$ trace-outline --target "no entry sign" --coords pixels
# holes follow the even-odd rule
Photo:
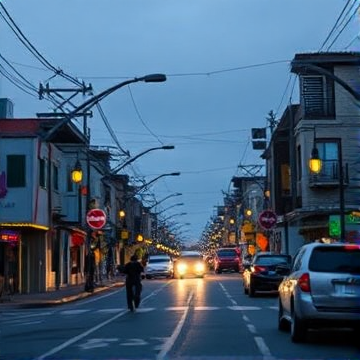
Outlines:
[[[274,211],[268,210],[263,210],[265,211],[261,212],[258,219],[259,223],[264,229],[269,230],[273,228],[276,224],[277,220],[277,216]]]
[[[105,226],[107,218],[106,214],[103,210],[99,209],[92,209],[88,211],[86,218],[87,223],[92,229],[96,229],[97,230],[102,228]]]

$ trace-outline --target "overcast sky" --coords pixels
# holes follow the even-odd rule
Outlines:
[[[144,178],[147,182],[161,174],[181,171],[180,177],[164,177],[153,183],[150,191],[158,201],[180,191],[183,196],[167,198],[158,210],[174,206],[163,214],[179,225],[189,223],[180,228],[185,241],[196,241],[218,206],[223,204],[223,194],[231,190],[231,177],[245,174],[239,170],[239,165],[264,164],[258,151],[251,149],[251,128],[268,126],[266,118],[271,109],[280,117],[286,105],[298,102],[298,87],[289,65],[296,53],[324,51],[360,51],[358,0],[96,0],[1,0],[16,25],[41,55],[54,67],[93,86],[95,94],[127,79],[154,73],[166,73],[167,81],[163,83],[136,83],[120,89],[103,100],[101,106],[122,148],[127,150],[134,156],[147,149],[164,145],[175,145],[175,150],[155,150],[141,157],[125,170],[132,176]],[[46,100],[39,100],[35,91],[21,89],[1,75],[6,71],[18,77],[8,63],[37,88],[48,82],[51,87],[73,88],[73,84],[50,71],[20,41],[4,20],[5,11],[0,7],[0,71],[0,97],[13,100],[15,117],[35,117],[36,113],[53,111],[53,104]],[[94,115],[89,121],[92,145],[116,146],[96,108],[92,108]],[[88,98],[78,95],[72,101],[78,106]],[[337,21],[344,8],[343,16]]]

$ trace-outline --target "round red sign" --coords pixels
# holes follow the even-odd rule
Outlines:
[[[87,224],[93,229],[100,229],[104,227],[106,223],[107,218],[106,214],[103,210],[99,209],[92,209],[88,211],[86,218]]]
[[[269,210],[265,210],[259,214],[259,223],[263,228],[267,230],[272,229],[276,224],[277,220],[277,216],[274,211]]]

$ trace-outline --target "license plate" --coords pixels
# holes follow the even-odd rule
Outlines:
[[[356,285],[340,284],[339,284],[335,286],[336,293],[341,294],[355,295],[360,296],[360,286]]]

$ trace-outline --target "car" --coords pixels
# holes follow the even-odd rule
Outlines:
[[[203,257],[200,252],[194,251],[183,251],[177,259],[176,258],[174,269],[174,277],[181,279],[188,276],[193,276],[203,278],[206,272],[207,268],[206,263]]]
[[[285,275],[289,274],[292,258],[290,255],[273,253],[271,252],[257,252],[254,256],[250,264],[245,266],[243,273],[243,283],[244,293],[249,295],[251,297],[255,296],[258,291],[265,292],[278,293],[278,287]]]
[[[278,326],[279,330],[290,330],[292,342],[302,342],[306,340],[307,330],[311,328],[335,327],[340,328],[344,327],[353,328],[360,336],[360,245],[352,243],[327,243],[315,242],[302,246],[295,254],[290,274],[283,279],[279,287]]]
[[[239,272],[240,270],[240,259],[239,252],[234,248],[220,248],[216,251],[214,261],[214,268],[215,272],[219,274],[226,270],[228,271],[232,271]]]
[[[158,278],[161,277],[172,278],[174,271],[174,267],[172,258],[166,254],[159,254],[155,255],[151,255],[149,256],[147,264],[145,268],[145,275],[146,279]]]

